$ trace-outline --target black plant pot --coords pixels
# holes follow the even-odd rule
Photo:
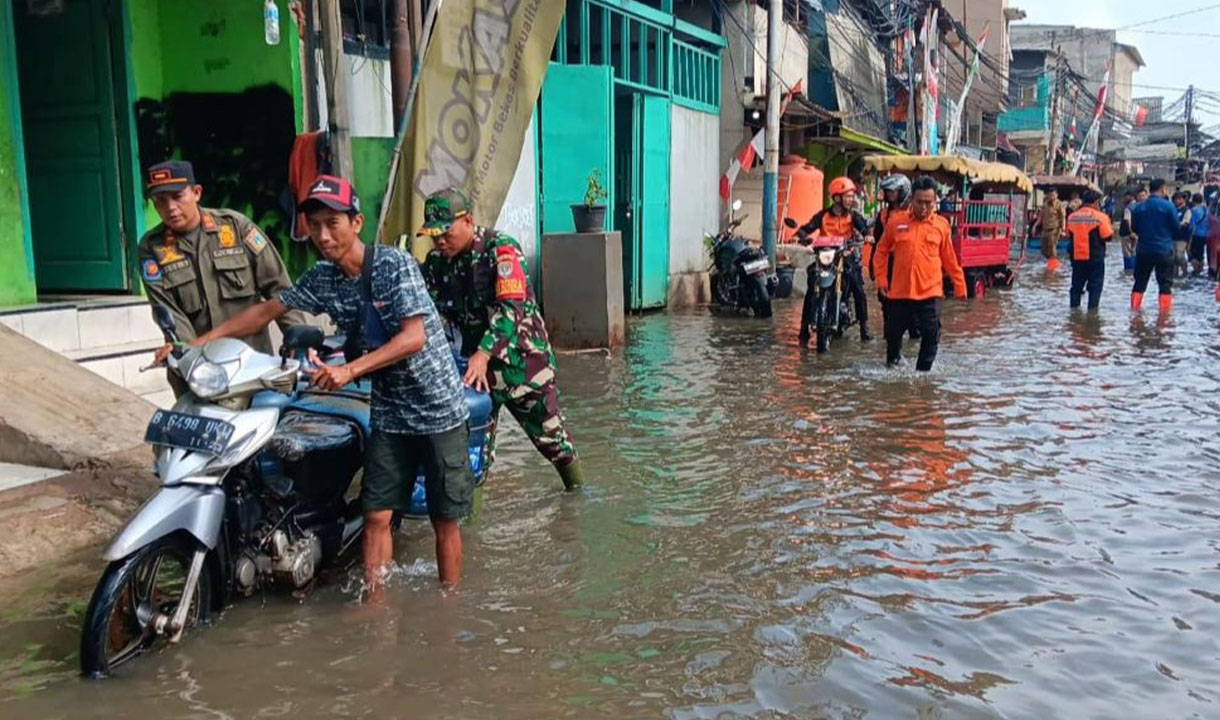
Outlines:
[[[606,205],[587,206],[583,204],[571,205],[576,233],[589,233],[600,232],[604,230],[605,223]]]

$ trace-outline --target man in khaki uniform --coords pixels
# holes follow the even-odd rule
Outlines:
[[[146,170],[147,190],[162,221],[141,239],[138,250],[141,276],[150,302],[167,306],[174,316],[179,338],[185,343],[207,332],[251,306],[275,296],[292,285],[279,254],[256,225],[243,214],[230,210],[199,207],[202,192],[189,162],[172,161],[155,165]],[[242,339],[258,352],[272,352],[270,333],[265,329]],[[290,313],[280,320],[281,328],[306,322],[301,313]],[[157,351],[156,362],[162,362],[171,349],[168,345]],[[171,378],[177,392],[182,390]]]
[[[1059,202],[1057,190],[1052,188],[1045,191],[1045,200],[1041,210],[1040,220],[1041,228],[1041,253],[1048,260],[1057,263],[1058,243],[1063,235],[1066,222],[1066,212],[1063,204]],[[1050,269],[1055,269],[1056,265]]]

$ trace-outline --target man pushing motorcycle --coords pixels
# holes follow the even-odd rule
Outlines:
[[[348,356],[346,365],[317,365],[311,383],[326,390],[338,390],[364,375],[373,378],[370,414],[372,432],[366,447],[361,496],[364,511],[363,545],[366,592],[378,588],[392,559],[392,513],[407,506],[419,466],[423,466],[428,511],[435,533],[439,579],[444,586],[455,586],[461,573],[462,545],[458,521],[471,511],[474,483],[467,452],[469,412],[465,403],[461,379],[436,311],[415,260],[399,250],[381,245],[365,246],[359,236],[364,220],[356,194],[347,180],[323,175],[315,181],[303,206],[312,243],[323,258],[289,288],[235,316],[191,343],[200,346],[215,338],[248,336],[293,309],[316,314],[326,313],[349,338],[348,347],[365,351]]]
[[[868,223],[864,216],[855,210],[856,198],[856,186],[849,177],[837,177],[830,182],[829,189],[832,205],[814,215],[810,221],[800,228],[799,233],[808,238],[820,236],[839,237],[852,241],[862,241],[868,228]],[[844,274],[844,284],[852,295],[859,324],[861,342],[873,339],[868,327],[868,308],[859,253],[853,251],[850,263]],[[803,307],[799,339],[802,346],[807,347],[811,336],[810,328],[814,321],[815,310],[811,293],[807,292]]]

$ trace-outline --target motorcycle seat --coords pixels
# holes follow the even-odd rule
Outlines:
[[[356,430],[351,421],[344,418],[300,412],[288,412],[281,420],[269,444],[269,448],[274,455],[285,461],[294,461],[300,459],[309,453],[342,448],[358,441]]]

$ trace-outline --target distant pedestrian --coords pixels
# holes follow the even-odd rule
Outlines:
[[[1082,207],[1069,216],[1066,225],[1071,244],[1072,275],[1069,296],[1071,309],[1079,308],[1084,290],[1088,290],[1088,310],[1096,310],[1099,305],[1105,274],[1105,245],[1113,238],[1114,234],[1110,217],[1098,209],[1101,194],[1089,189],[1084,195]]]
[[[1209,219],[1202,194],[1196,193],[1191,197],[1190,220],[1190,233],[1189,256],[1191,263],[1193,276],[1202,275],[1209,228]]]
[[[1132,201],[1125,203],[1120,228],[1120,236],[1122,243],[1122,250],[1124,258],[1124,272],[1129,275],[1134,273],[1137,236],[1132,227],[1132,210],[1148,198],[1149,194],[1146,187],[1140,186],[1136,191]]]
[[[1173,194],[1172,200],[1178,219],[1178,226],[1173,245],[1173,253],[1175,278],[1185,278],[1187,274],[1187,251],[1189,243],[1190,223],[1190,209],[1188,205],[1190,193],[1180,191]]]
[[[1041,252],[1047,260],[1047,269],[1053,271],[1058,269],[1059,263],[1057,258],[1058,244],[1062,236],[1066,219],[1066,214],[1063,204],[1059,202],[1057,189],[1051,188],[1046,191],[1040,215],[1041,235]]]
[[[937,187],[934,179],[929,176],[920,176],[913,182],[910,212],[897,215],[887,225],[877,248],[874,260],[875,268],[888,268],[891,255],[893,259],[892,273],[877,273],[878,289],[888,298],[888,312],[886,332],[887,365],[893,366],[900,362],[903,336],[913,324],[920,328],[920,346],[916,371],[929,371],[937,355],[940,336],[940,301],[944,294],[944,275],[952,279],[955,298],[964,300],[967,295],[965,278],[952,245],[950,225],[947,220],[937,214]]]
[[[1159,308],[1162,313],[1168,313],[1172,307],[1172,289],[1174,269],[1173,244],[1180,230],[1180,221],[1177,211],[1166,195],[1164,179],[1155,179],[1150,184],[1150,197],[1135,207],[1132,213],[1132,231],[1137,237],[1135,275],[1131,298],[1131,309],[1139,310],[1151,276],[1155,273],[1157,281],[1159,297]]]

